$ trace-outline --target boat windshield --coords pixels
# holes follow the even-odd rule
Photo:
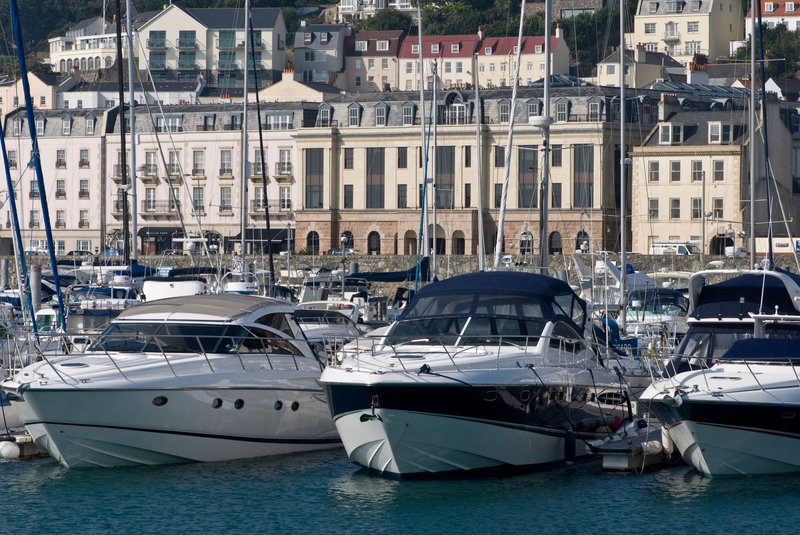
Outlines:
[[[136,292],[130,292],[128,288],[93,287],[82,287],[71,289],[69,295],[69,304],[77,304],[84,300],[109,298],[120,299],[135,298],[135,294],[130,297],[128,295]]]
[[[548,319],[554,317],[550,303],[532,296],[462,294],[438,295],[420,298],[395,326],[387,337],[387,343],[427,343],[466,344],[485,343],[490,339],[497,341],[501,338],[512,343],[536,343]]]
[[[262,328],[238,325],[204,325],[172,323],[168,324],[146,323],[113,323],[107,328],[99,339],[88,348],[89,351],[110,351],[128,353],[157,352],[172,353],[228,353],[232,354],[255,353],[284,354],[302,356],[302,352],[289,339]]]
[[[687,298],[677,291],[671,292],[636,291],[631,293],[628,300],[629,304],[628,310],[632,312],[643,312],[658,315],[681,316],[685,316],[688,310],[689,302]]]

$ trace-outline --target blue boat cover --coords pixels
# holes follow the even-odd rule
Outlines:
[[[572,288],[564,281],[543,275],[521,272],[501,271],[493,272],[477,272],[451,277],[422,287],[417,293],[415,298],[441,294],[473,293],[477,291],[496,294],[522,294],[545,297],[551,299],[558,295],[570,294],[574,295]]]
[[[774,277],[755,274],[744,274],[725,281],[708,285],[702,288],[696,305],[690,316],[699,319],[703,318],[734,317],[747,318],[750,313],[775,313],[776,305],[778,314],[797,315],[797,311],[794,306],[791,298],[782,282]],[[774,271],[786,274],[800,284],[800,276],[780,269]],[[759,311],[763,293],[763,305]]]
[[[373,282],[400,282],[413,281],[416,279],[417,265],[407,270],[388,272],[359,272],[348,275],[348,278],[358,278]],[[420,280],[425,281],[429,281],[429,257],[422,257],[419,267],[420,271]]]
[[[751,338],[736,341],[725,354],[724,353],[720,360],[775,361],[796,361],[800,362],[800,344],[798,344],[796,339],[774,338]]]

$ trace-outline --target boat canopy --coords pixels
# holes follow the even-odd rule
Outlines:
[[[697,303],[690,316],[697,319],[727,317],[748,318],[750,313],[773,313],[793,315],[797,315],[798,311],[792,300],[792,296],[781,279],[773,276],[757,274],[743,274],[736,277],[720,282],[707,285],[701,289]],[[774,270],[788,276],[800,285],[800,277],[794,274],[780,270]],[[759,310],[763,302],[765,309]]]
[[[734,361],[775,361],[784,362],[788,361],[795,363],[800,362],[800,344],[798,344],[796,339],[776,338],[750,338],[735,341],[727,352],[721,358],[721,360]]]

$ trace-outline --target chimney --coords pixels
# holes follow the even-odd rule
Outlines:
[[[483,33],[482,26],[480,26],[479,25],[477,34],[478,40],[483,40]]]
[[[555,33],[556,40],[557,39],[563,39],[563,31],[559,24],[556,24]]]

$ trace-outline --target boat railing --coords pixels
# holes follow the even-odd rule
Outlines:
[[[125,380],[131,381],[128,375],[132,370],[142,367],[141,359],[131,360],[132,356],[160,356],[174,377],[198,373],[197,367],[186,373],[185,366],[189,361],[201,357],[210,373],[227,372],[232,371],[222,357],[229,357],[236,360],[241,371],[298,371],[311,369],[301,364],[306,361],[319,365],[319,360],[310,355],[304,355],[300,347],[309,345],[305,340],[285,338],[266,338],[254,336],[206,335],[183,336],[164,334],[158,334],[137,338],[126,335],[111,335],[99,333],[79,333],[75,332],[39,334],[38,341],[31,331],[8,336],[3,351],[13,355],[10,366],[17,370],[36,361],[46,361],[64,383],[69,382],[65,376],[67,368],[57,366],[59,358],[78,354],[105,355],[116,370]],[[76,351],[76,346],[87,348],[83,351]],[[178,347],[172,342],[180,342]]]
[[[525,360],[531,360],[534,365],[553,367],[581,367],[589,365],[600,365],[599,354],[588,340],[557,336],[525,335],[499,335],[477,336],[446,335],[442,336],[423,336],[395,341],[359,339],[343,350],[338,362],[344,362],[348,356],[355,361],[358,368],[362,365],[362,357],[365,353],[374,358],[380,355],[390,354],[405,372],[418,372],[426,359],[438,355],[444,356],[449,360],[456,371],[461,371],[469,359],[470,367],[474,366],[475,357],[485,357],[493,354],[494,369],[513,368],[521,366]]]

